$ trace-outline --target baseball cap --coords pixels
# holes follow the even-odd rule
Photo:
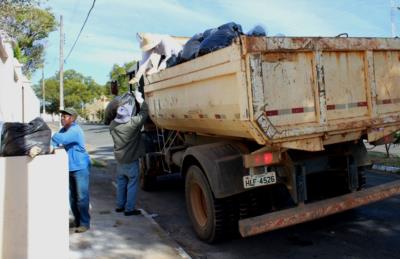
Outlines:
[[[62,110],[60,110],[60,113],[64,113],[70,115],[74,117],[77,117],[78,115],[77,111],[73,108],[71,107],[67,107],[69,108],[66,108]]]

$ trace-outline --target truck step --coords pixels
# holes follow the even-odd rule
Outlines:
[[[270,213],[250,218],[243,219],[239,221],[239,228],[240,234],[244,237],[250,236],[270,231],[305,222],[324,217],[337,213],[382,200],[400,194],[400,180],[396,180],[391,182],[340,196],[309,204],[301,205],[297,207],[280,211]]]

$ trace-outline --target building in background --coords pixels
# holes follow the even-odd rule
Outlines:
[[[109,102],[109,100],[106,96],[102,96],[98,99],[94,99],[93,102],[85,105],[86,118],[88,121],[95,122],[99,122],[103,121],[104,117],[104,112]]]
[[[0,30],[0,121],[13,122],[28,122],[35,118],[40,116],[40,103],[31,86],[31,82],[22,74],[22,66],[14,56],[13,47],[14,41],[4,32]]]

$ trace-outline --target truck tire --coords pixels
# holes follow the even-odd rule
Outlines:
[[[146,168],[144,160],[144,158],[142,158],[139,160],[140,176],[140,186],[142,190],[147,191],[153,191],[156,189],[157,181],[157,176],[150,174]]]
[[[211,243],[221,240],[224,236],[224,211],[222,202],[214,198],[207,179],[202,170],[197,165],[193,165],[189,167],[186,177],[185,184],[185,189],[187,210],[194,229],[198,237],[202,240]]]

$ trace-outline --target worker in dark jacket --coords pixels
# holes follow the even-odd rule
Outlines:
[[[61,110],[61,121],[63,128],[52,137],[52,145],[55,147],[64,147],[68,154],[69,166],[69,177],[70,199],[70,204],[72,212],[74,216],[75,223],[74,226],[76,227],[75,232],[80,233],[87,231],[90,227],[89,202],[89,190],[90,158],[85,148],[83,131],[79,125],[75,122],[77,118],[78,114],[73,108],[66,108],[65,110]]]
[[[134,116],[134,103],[128,103],[118,107],[116,118],[110,123],[110,131],[114,144],[114,153],[117,164],[117,204],[116,212],[124,212],[125,216],[137,215],[141,213],[136,207],[136,200],[139,178],[139,158],[145,154],[144,142],[141,139],[141,129],[148,116],[148,106],[144,101],[139,91],[135,91],[135,99],[140,105],[140,112]]]

